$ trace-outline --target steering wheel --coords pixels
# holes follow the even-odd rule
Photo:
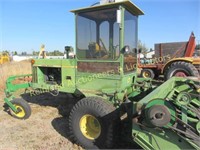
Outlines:
[[[108,54],[108,50],[106,48],[104,43],[102,39],[100,38],[99,40],[101,43],[103,47],[105,52],[107,53],[105,54]]]

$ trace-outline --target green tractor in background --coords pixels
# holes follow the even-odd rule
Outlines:
[[[7,79],[5,93],[6,95],[5,102],[9,107],[12,115],[17,118],[22,119],[27,119],[31,114],[31,109],[28,103],[21,99],[17,99],[12,95],[17,89],[26,88],[49,90],[59,93],[59,92],[70,93],[76,96],[78,101],[72,109],[69,118],[70,134],[74,141],[85,148],[112,148],[116,141],[117,134],[119,133],[118,126],[125,118],[132,129],[131,134],[132,140],[145,149],[200,149],[200,102],[199,98],[200,88],[200,82],[198,78],[183,78],[173,77],[158,87],[153,87],[149,79],[137,78],[137,56],[139,52],[137,48],[138,24],[138,16],[144,13],[130,1],[121,1],[117,2],[111,2],[71,11],[75,14],[76,26],[76,54],[75,58],[71,58],[67,55],[67,59],[36,59],[32,60],[32,75],[13,76]],[[32,76],[32,81],[19,84],[13,84],[13,80],[28,76]],[[71,47],[65,47],[67,54],[70,52]]]

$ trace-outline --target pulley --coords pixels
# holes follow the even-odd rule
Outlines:
[[[172,126],[175,122],[176,120],[174,116],[176,116],[176,114],[175,109],[171,103],[163,99],[161,99],[157,98],[159,99],[154,99],[149,102],[145,107],[145,119],[146,123],[152,127],[163,127]]]
[[[148,110],[147,115],[147,119],[148,117],[150,124],[151,122],[151,125],[158,127],[163,127],[167,125],[170,121],[171,119],[171,115],[169,110],[166,106],[162,105],[155,105],[151,107]]]
[[[182,92],[180,93],[179,93],[176,100],[177,100],[178,104],[183,105],[188,105],[190,103],[191,99],[190,93],[189,95],[187,92]]]

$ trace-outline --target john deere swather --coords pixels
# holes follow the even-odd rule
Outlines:
[[[121,1],[104,3],[104,0],[98,5],[71,11],[75,14],[76,26],[76,54],[75,58],[69,58],[68,54],[66,59],[36,59],[32,60],[32,75],[14,76],[8,78],[6,83],[7,87],[5,91],[6,95],[5,101],[8,105],[13,116],[20,119],[27,119],[31,113],[30,105],[25,101],[21,99],[17,99],[12,95],[17,89],[26,88],[38,89],[69,93],[81,97],[72,109],[69,118],[70,135],[76,143],[86,148],[112,148],[116,141],[117,134],[120,132],[117,126],[126,119],[130,126],[132,124],[132,140],[145,149],[200,149],[200,99],[200,82],[198,78],[182,78],[174,77],[170,79],[157,88],[153,88],[149,79],[137,78],[136,68],[137,64],[137,55],[139,51],[137,47],[138,16],[144,13],[130,1]],[[32,81],[21,84],[13,84],[14,79],[27,76],[32,76]],[[65,47],[67,54],[69,53],[71,47]]]

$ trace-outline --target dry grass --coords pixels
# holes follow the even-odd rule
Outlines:
[[[65,94],[61,94],[56,97],[54,97],[47,93],[39,96],[34,96],[32,97],[28,94],[22,96],[30,105],[32,110],[32,114],[28,120],[22,120],[16,119],[9,115],[5,110],[3,106],[3,100],[0,101],[0,142],[0,150],[82,150],[82,148],[71,142],[68,135],[69,131],[68,126],[68,116],[71,109],[75,102],[72,97]]]
[[[0,93],[2,92],[5,87],[5,84],[6,80],[9,76],[16,75],[31,74],[31,62],[28,60],[24,61],[18,62],[11,62],[0,65]]]

